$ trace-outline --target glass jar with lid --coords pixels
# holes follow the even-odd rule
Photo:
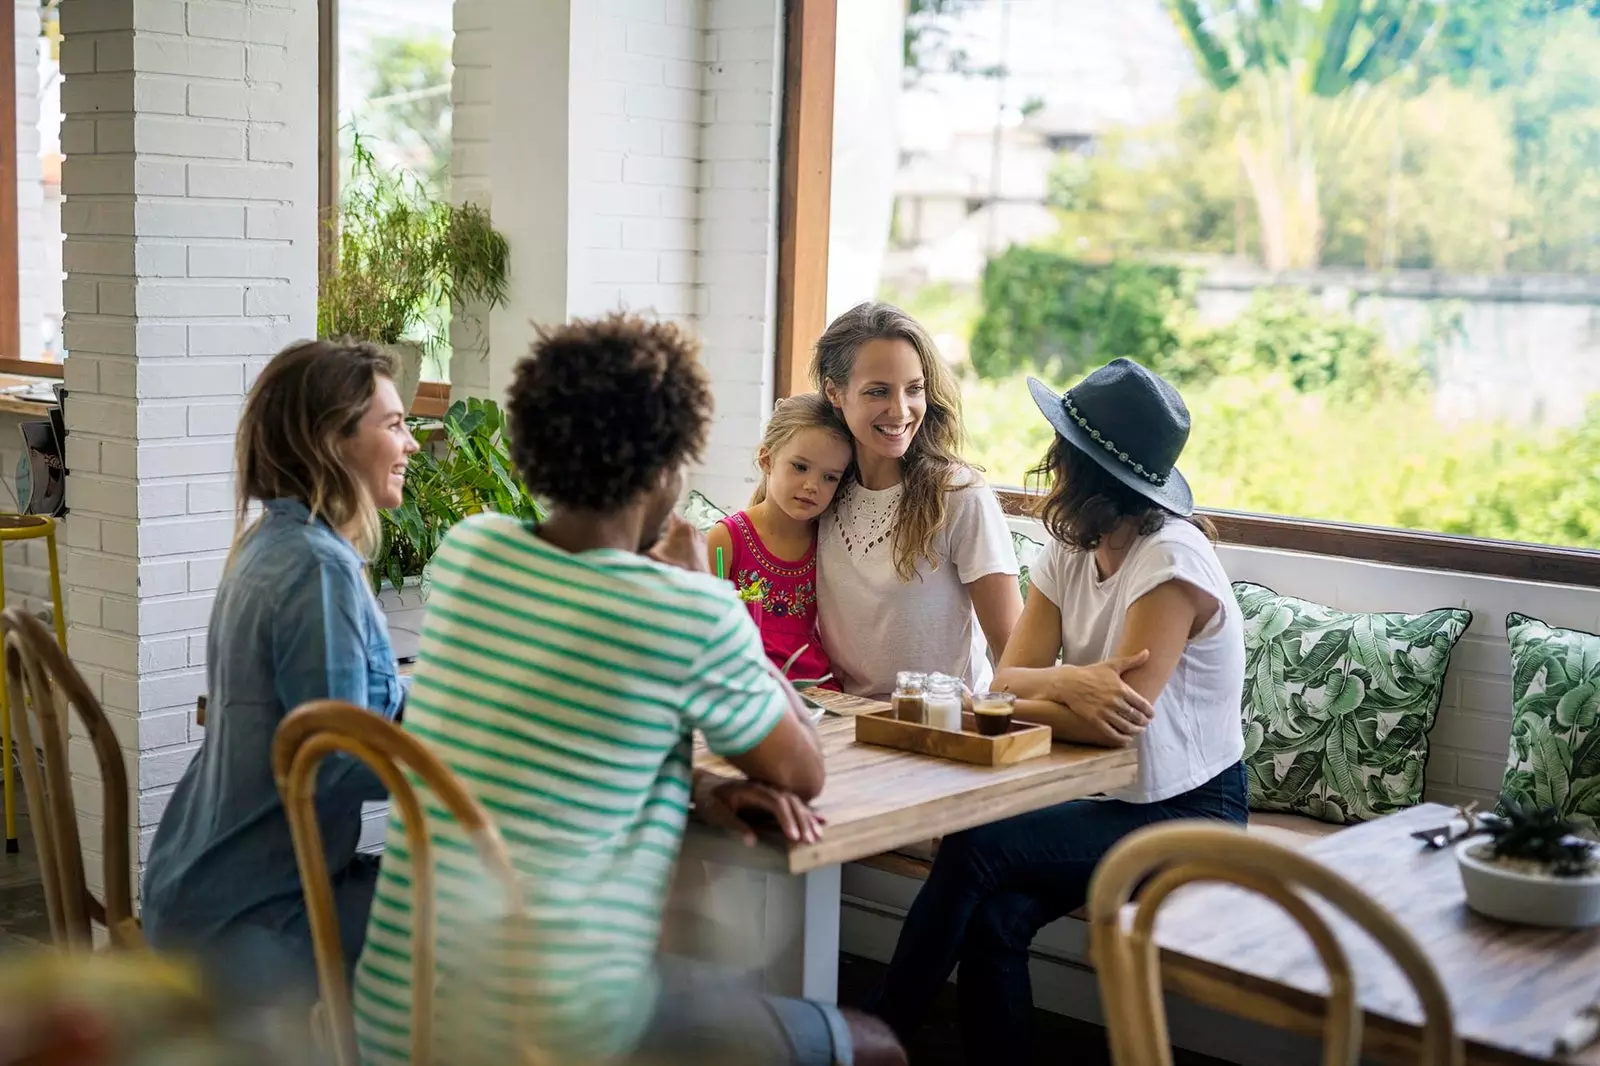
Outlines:
[[[962,724],[962,696],[959,682],[956,678],[936,672],[926,677],[924,688],[924,703],[927,725],[949,731],[960,732]]]
[[[926,677],[923,673],[915,671],[901,671],[896,674],[896,687],[892,697],[890,716],[898,720],[920,724],[925,724],[926,720],[924,688]]]

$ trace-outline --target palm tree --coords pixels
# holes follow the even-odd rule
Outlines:
[[[1163,0],[1206,81],[1226,98],[1241,167],[1249,184],[1259,216],[1262,260],[1272,270],[1315,268],[1320,261],[1324,232],[1321,208],[1321,181],[1328,167],[1336,163],[1341,146],[1361,136],[1407,82],[1436,35],[1447,5],[1443,0]]]

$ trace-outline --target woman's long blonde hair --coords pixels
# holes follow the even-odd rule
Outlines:
[[[924,558],[935,570],[940,563],[932,544],[947,520],[947,496],[959,471],[973,469],[960,458],[963,434],[959,391],[927,331],[915,319],[891,304],[865,301],[837,317],[817,341],[811,369],[813,380],[820,391],[830,382],[841,394],[847,389],[859,349],[871,339],[904,340],[917,352],[925,382],[926,410],[923,420],[901,462],[903,488],[895,521],[894,546],[896,572],[903,582],[909,582]]]
[[[381,544],[380,516],[366,485],[350,470],[340,444],[353,436],[369,408],[379,377],[393,379],[397,368],[392,355],[369,343],[316,340],[289,347],[272,359],[253,386],[242,413],[236,439],[236,546],[247,535],[246,514],[251,502],[295,498],[335,530],[351,536],[356,548],[370,557]]]
[[[831,433],[854,450],[854,442],[849,429],[839,414],[821,393],[806,393],[779,400],[766,426],[758,454],[763,453],[770,459],[789,443],[796,434],[807,429],[820,429]],[[767,497],[768,474],[764,471],[748,506],[753,508]]]

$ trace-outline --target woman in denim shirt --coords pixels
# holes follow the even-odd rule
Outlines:
[[[366,557],[379,544],[378,510],[400,505],[407,459],[419,448],[407,427],[390,357],[373,346],[316,341],[289,348],[268,364],[252,391],[239,423],[236,461],[241,532],[222,578],[210,619],[207,648],[208,723],[201,747],[173,794],[156,833],[143,886],[143,925],[154,946],[196,953],[227,995],[256,1002],[314,995],[315,977],[310,931],[288,824],[273,777],[270,756],[275,731],[284,716],[306,701],[328,698],[352,702],[393,720],[404,698],[386,627],[365,573]],[[356,853],[363,803],[387,797],[377,777],[351,756],[334,755],[319,770],[316,801],[347,961],[359,956],[377,872],[376,859]],[[245,530],[245,509],[262,503],[265,513]]]

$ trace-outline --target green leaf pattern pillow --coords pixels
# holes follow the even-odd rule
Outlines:
[[[689,494],[681,510],[683,517],[703,533],[707,532],[721,519],[727,516],[727,512],[719,508],[698,490],[693,490]]]
[[[1429,731],[1433,726],[1452,649],[1471,621],[1471,611],[1449,607],[1419,614],[1347,612],[1291,597],[1245,581],[1233,586],[1244,617],[1246,670],[1243,710],[1251,807],[1256,810],[1293,812],[1333,823],[1364,821],[1416,805],[1421,801]]]
[[[1514,612],[1507,617],[1507,633],[1511,648],[1513,717],[1510,752],[1501,791],[1535,807],[1557,807],[1572,823],[1588,829],[1600,828],[1600,650],[1600,635],[1552,627],[1537,619]]]
[[[1018,582],[1022,596],[1025,602],[1031,585],[1030,576],[1031,566],[1035,563],[1044,547],[1042,543],[1016,531],[1012,531],[1013,546],[1019,566]]]

